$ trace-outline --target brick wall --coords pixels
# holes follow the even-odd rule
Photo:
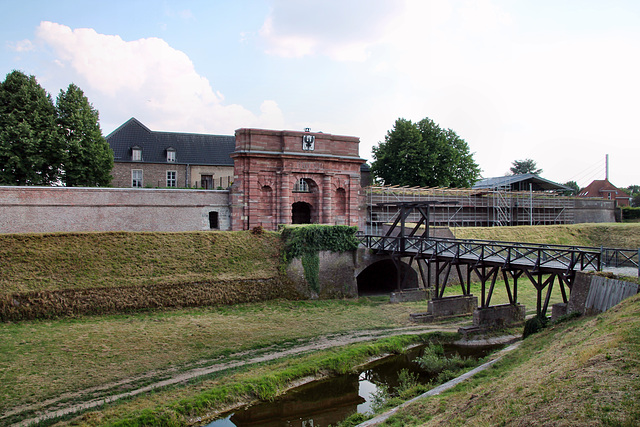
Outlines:
[[[111,231],[165,231],[169,232],[211,230],[210,220],[217,220],[219,226],[215,229],[230,230],[229,191],[165,189],[70,188],[62,187],[0,187],[0,233],[42,232]]]
[[[290,224],[294,222],[293,215],[294,204],[306,204],[310,209],[310,223],[362,226],[362,206],[363,194],[360,182],[360,165],[365,161],[358,156],[359,138],[317,133],[241,129],[236,132],[236,150],[232,155],[235,167],[234,184],[231,189],[232,230],[244,230],[259,226],[272,230],[277,229],[278,224]],[[314,151],[303,151],[302,139],[304,135],[315,135]],[[302,191],[296,186],[303,178],[309,188]]]

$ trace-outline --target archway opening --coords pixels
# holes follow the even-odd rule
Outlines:
[[[366,296],[388,294],[399,290],[398,275],[397,267],[391,259],[387,259],[373,263],[362,271],[357,277],[358,296]],[[402,288],[407,289],[418,287],[418,277],[416,271],[411,268],[407,263],[400,262],[400,267],[402,270],[401,278],[404,278]]]
[[[311,224],[311,204],[304,202],[295,202],[292,206],[292,224]]]

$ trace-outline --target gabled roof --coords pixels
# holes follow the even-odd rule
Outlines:
[[[176,151],[176,163],[181,164],[234,166],[230,155],[235,149],[235,136],[152,131],[136,119],[132,118],[126,122],[107,136],[106,139],[114,153],[114,162],[131,162],[131,148],[135,146],[142,148],[142,163],[166,163],[166,152],[170,147]]]
[[[613,196],[610,198],[616,198],[627,199],[631,196],[624,191],[619,189],[612,184],[606,179],[604,180],[595,180],[586,187],[579,192],[579,196],[584,197],[598,197],[609,198],[610,193]]]
[[[530,189],[534,191],[563,191],[572,190],[571,188],[542,178],[534,174],[529,173],[525,174],[511,175],[500,177],[485,178],[476,182],[472,189],[490,189],[507,188],[512,191],[529,191]]]

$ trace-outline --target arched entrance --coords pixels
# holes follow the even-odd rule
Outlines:
[[[395,263],[391,259],[387,259],[373,263],[362,271],[357,277],[358,296],[386,294],[400,290],[398,283],[398,270]],[[407,276],[404,282],[404,289],[418,288],[418,277],[416,271],[404,262],[400,262],[399,266],[402,270],[402,274]]]
[[[295,202],[292,206],[292,224],[311,224],[311,204],[304,202]]]

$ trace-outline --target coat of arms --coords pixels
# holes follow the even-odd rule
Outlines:
[[[304,135],[302,139],[303,140],[302,149],[305,151],[313,151],[314,149],[315,140],[315,136],[311,135]]]

